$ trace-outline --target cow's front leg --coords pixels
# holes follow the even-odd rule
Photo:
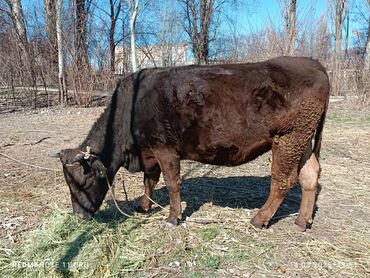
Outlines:
[[[149,199],[153,199],[153,195],[154,189],[159,180],[160,176],[161,170],[158,164],[155,166],[150,170],[144,172],[144,194],[141,198],[141,201],[139,206],[137,209],[138,212],[144,213],[148,212],[151,208],[153,202]]]
[[[170,213],[167,222],[173,225],[177,225],[180,218],[181,210],[180,187],[180,158],[178,154],[174,149],[170,148],[163,147],[161,148],[153,149],[153,153],[154,153],[158,161],[163,174],[164,180],[167,188],[169,192],[170,206]]]

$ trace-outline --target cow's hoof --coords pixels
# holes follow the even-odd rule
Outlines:
[[[136,207],[136,212],[146,214],[144,213],[148,213],[150,210],[151,209],[146,209],[142,208],[140,205]]]
[[[169,219],[171,218],[167,219],[166,226],[168,228],[172,228],[178,226],[179,222],[179,220],[177,219]]]
[[[175,228],[177,226],[172,224],[173,223],[167,222],[166,222],[164,227],[166,228],[164,229],[168,229],[171,230]]]
[[[179,222],[178,220],[174,221],[171,221],[168,219],[165,224],[165,228],[169,229],[173,229],[177,227],[179,223]]]
[[[307,221],[306,221],[303,219],[299,217],[295,220],[295,224],[299,227],[299,229],[301,232],[305,232],[307,228],[308,225],[309,227],[312,223],[312,219],[311,219]]]
[[[261,229],[265,226],[263,225],[267,226],[268,222],[266,223],[265,224],[261,218],[260,218],[258,214],[249,222],[255,227]]]

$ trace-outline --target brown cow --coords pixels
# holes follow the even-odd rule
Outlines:
[[[251,222],[258,228],[267,225],[295,181],[299,179],[302,189],[302,197],[299,215],[296,222],[303,230],[311,223],[320,169],[318,160],[323,126],[329,98],[329,81],[325,70],[317,61],[307,58],[278,57],[261,63],[216,65],[210,66],[190,66],[141,70],[121,80],[118,85],[107,108],[93,126],[84,142],[78,148],[62,150],[60,155],[65,177],[70,189],[74,212],[89,220],[100,206],[108,190],[107,181],[112,182],[117,170],[122,166],[133,172],[144,171],[145,193],[152,198],[154,188],[162,171],[169,194],[170,206],[169,224],[177,224],[181,213],[180,198],[180,160],[188,159],[210,164],[233,166],[243,164],[272,149],[272,173],[270,194],[266,202]],[[141,199],[139,210],[146,213],[151,207],[151,201],[144,195]],[[81,155],[87,147],[91,148],[91,155]]]

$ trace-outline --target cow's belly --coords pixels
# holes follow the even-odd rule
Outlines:
[[[245,145],[246,144],[239,144],[236,142],[231,142],[227,145],[223,144],[193,145],[189,145],[184,142],[184,146],[182,154],[182,159],[187,159],[209,164],[215,165],[232,166],[237,166],[252,160],[266,152],[271,149],[271,141],[262,139],[263,140],[258,140]]]

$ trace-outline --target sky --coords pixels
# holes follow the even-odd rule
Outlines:
[[[281,18],[279,3],[282,0],[239,0],[241,4],[236,8],[232,5],[227,6],[225,10],[226,14],[236,13],[240,22],[248,26],[252,25],[253,27],[257,29],[263,26],[267,22],[269,18],[274,19]],[[326,12],[326,4],[327,0],[297,0],[298,10],[298,18],[300,14],[305,14],[312,7],[316,16],[318,16]],[[26,12],[32,10],[35,5],[42,8],[43,2],[42,0],[21,0],[24,8]],[[102,2],[102,5],[107,6],[109,0],[102,0],[97,2]],[[245,27],[245,31],[249,28]],[[161,0],[153,0],[156,1],[163,1]],[[70,0],[63,0],[68,1]]]
[[[239,0],[239,6],[230,5],[224,6],[223,14],[233,19],[233,24],[223,18],[221,22],[221,27],[222,31],[228,31],[234,28],[240,35],[244,35],[259,31],[260,30],[272,23],[276,26],[280,26],[282,28],[283,20],[279,3],[283,3],[283,0]],[[321,15],[327,15],[329,11],[327,4],[329,0],[297,0],[297,10],[298,28],[306,27],[310,24],[313,25],[317,24],[317,19],[319,19]],[[35,5],[42,9],[43,9],[43,0],[22,0],[23,7],[26,13],[31,11]],[[353,30],[357,30],[360,26],[355,21],[351,20],[350,25],[350,37],[352,36]],[[351,6],[351,10],[352,10],[354,3],[364,3],[361,5],[367,5],[365,0],[350,0]],[[97,0],[97,3],[101,2],[103,6],[107,7],[108,3],[108,0]],[[315,26],[309,26],[314,30]],[[152,0],[155,1],[164,1],[162,0]],[[71,0],[63,0],[66,2]],[[366,11],[366,6],[364,10]]]
[[[243,33],[249,33],[252,31],[257,31],[269,24],[271,22],[275,24],[281,24],[283,21],[280,4],[284,1],[278,0],[270,0],[248,1],[246,1],[250,5],[242,5],[237,8],[230,6],[226,12],[232,16],[233,13],[236,14],[238,21],[239,28],[241,28]],[[298,20],[305,18],[309,15],[313,15],[317,20],[322,15],[327,14],[327,0],[297,0],[297,16]],[[240,1],[244,3],[244,0]]]
[[[262,25],[264,20],[269,17],[273,19],[277,17],[281,18],[281,13],[279,4],[279,0],[269,0],[263,1],[259,1],[258,7],[257,5],[257,10],[253,13],[252,22],[257,26]],[[327,8],[326,1],[324,0],[297,0],[297,11],[298,17],[306,15],[309,11],[313,11],[314,16],[318,18],[320,15],[324,14]]]
[[[242,5],[236,8],[230,5],[225,12],[232,17],[237,18],[237,23],[236,23],[239,34],[248,34],[259,31],[265,27],[271,25],[278,26],[283,29],[284,20],[282,15],[280,3],[282,3],[282,0],[261,0],[257,1],[241,0],[239,1],[248,3],[248,5]],[[297,28],[310,28],[314,31],[317,26],[318,20],[321,16],[327,16],[330,18],[334,18],[334,11],[328,5],[329,0],[297,0]],[[368,17],[367,12],[370,12],[370,8],[367,3],[367,0],[347,0],[350,6],[349,37],[349,41],[350,45],[353,45],[355,38],[355,34],[358,30],[362,31],[367,28],[366,22],[364,18]],[[221,28],[230,28],[230,24],[223,21]],[[331,31],[334,32],[334,23],[329,21],[328,24]],[[358,16],[360,9],[364,15]],[[343,29],[343,37],[346,35]]]

